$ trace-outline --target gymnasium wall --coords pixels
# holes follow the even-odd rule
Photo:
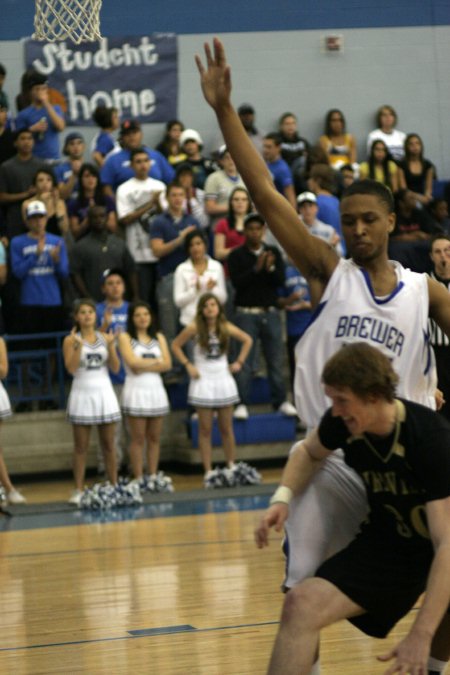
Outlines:
[[[329,107],[340,107],[346,116],[348,127],[358,138],[360,158],[364,160],[366,135],[374,126],[374,111],[383,103],[392,104],[399,114],[399,129],[418,132],[423,138],[427,156],[436,164],[440,178],[450,178],[450,79],[448,75],[450,60],[450,3],[446,0],[411,0],[407,2],[352,0],[337,3],[332,0],[279,0],[276,4],[263,0],[248,0],[238,8],[235,2],[222,2],[218,8],[203,0],[165,2],[104,0],[101,18],[103,36],[134,35],[161,31],[178,33],[180,94],[178,115],[186,125],[201,130],[207,149],[216,148],[220,140],[214,117],[202,100],[193,58],[205,40],[216,34],[224,39],[233,74],[234,103],[251,102],[257,110],[257,125],[264,131],[272,131],[280,114],[289,110],[298,115],[301,134],[313,142],[322,133],[323,119]],[[2,0],[2,19],[0,23],[0,60],[9,70],[5,90],[13,100],[24,68],[21,37],[29,36],[33,28],[34,3],[29,0]],[[343,52],[326,52],[323,48],[323,37],[332,34],[340,34],[343,40]],[[146,141],[150,144],[157,142],[162,134],[163,124],[146,126]],[[95,130],[86,130],[82,131],[89,140]]]

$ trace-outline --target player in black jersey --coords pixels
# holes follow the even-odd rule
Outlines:
[[[423,603],[408,634],[393,650],[379,658],[384,661],[394,660],[385,674],[412,673],[416,675],[443,671],[450,654],[450,424],[440,415],[421,405],[394,397],[398,379],[388,359],[380,352],[363,342],[342,348],[326,363],[322,377],[326,395],[333,401],[316,430],[300,443],[287,462],[281,482],[255,534],[258,547],[267,546],[269,528],[281,530],[288,514],[289,502],[293,495],[302,491],[325,458],[338,447],[343,449],[346,461],[364,480],[369,504],[369,515],[355,538],[346,548],[330,558],[319,567],[314,577],[301,582],[287,593],[269,670],[272,675],[309,674],[312,666],[321,628],[346,617],[367,634],[377,637],[385,637],[398,620],[411,609],[421,593],[425,592]],[[441,624],[445,627],[437,641],[432,639]],[[435,656],[430,667],[429,658],[431,645]]]

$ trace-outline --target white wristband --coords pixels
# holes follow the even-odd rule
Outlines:
[[[276,490],[269,503],[271,505],[275,503],[282,503],[289,504],[293,496],[293,492],[288,486],[280,485]]]

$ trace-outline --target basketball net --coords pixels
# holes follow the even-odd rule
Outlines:
[[[34,23],[35,31],[33,39],[51,42],[69,39],[77,44],[101,40],[100,27],[100,10],[103,0],[36,0],[36,6]]]

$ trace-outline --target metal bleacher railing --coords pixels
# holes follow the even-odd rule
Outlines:
[[[30,403],[34,401],[54,403],[61,409],[65,409],[66,396],[65,387],[66,373],[64,367],[62,352],[62,341],[68,332],[42,333],[6,335],[4,336],[8,349],[9,371],[6,383],[10,399],[13,404],[22,403]],[[37,346],[29,349],[30,343]]]

